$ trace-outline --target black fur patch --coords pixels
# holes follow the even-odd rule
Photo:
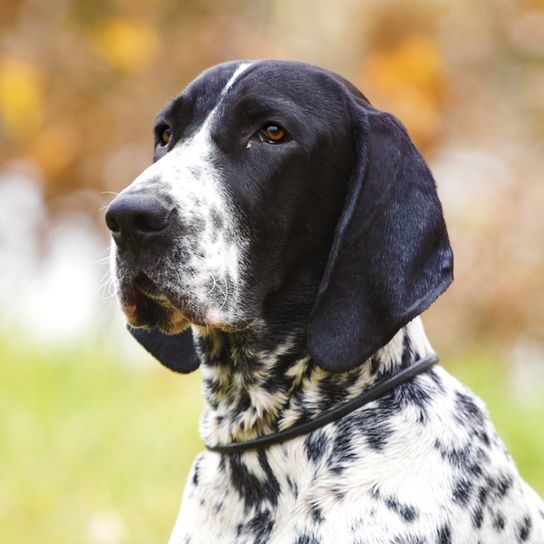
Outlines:
[[[532,527],[532,520],[529,516],[525,516],[522,520],[517,526],[518,530],[518,541],[523,542],[527,541],[530,535]]]
[[[233,455],[229,457],[227,461],[230,467],[231,482],[234,488],[243,499],[246,511],[252,508],[258,508],[264,501],[274,507],[277,506],[278,498],[280,491],[280,486],[267,460],[265,452],[259,450],[258,455],[259,463],[266,475],[266,479],[264,481],[258,478],[248,470],[239,455]]]

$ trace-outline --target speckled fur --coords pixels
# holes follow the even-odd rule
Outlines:
[[[126,190],[130,195],[142,191],[173,204],[179,229],[149,249],[111,253],[118,290],[129,292],[137,272],[147,274],[174,309],[191,318],[193,341],[201,367],[206,405],[199,431],[208,445],[225,444],[283,430],[335,407],[433,352],[418,316],[448,285],[449,244],[432,178],[398,122],[372,108],[361,94],[338,76],[306,64],[266,62],[225,64],[204,73],[170,104],[157,126],[169,125],[175,137],[171,146],[156,145],[156,161]],[[487,544],[544,543],[544,505],[521,478],[510,455],[498,437],[481,400],[438,365],[343,418],[306,435],[263,450],[227,455],[205,451],[194,460],[170,544]],[[424,283],[432,292],[425,304],[407,318],[365,356],[350,347],[360,330],[386,321],[388,295],[407,307],[426,262],[418,237],[426,239],[425,249],[441,236],[444,242]],[[361,245],[362,227],[347,243],[352,266],[339,266],[357,280],[367,257],[385,276],[365,276],[370,283],[358,285],[343,276],[335,279],[327,264],[344,250],[332,238],[347,205],[352,223],[373,216],[365,232],[399,209],[402,222],[366,238],[362,253],[353,248]],[[339,305],[325,306],[325,319],[332,308],[334,331],[310,327],[324,276],[337,287],[349,286]],[[268,145],[259,135],[263,124],[271,121],[269,111],[290,123],[295,136],[283,146]],[[366,169],[365,188],[378,193],[377,207],[390,197],[399,199],[382,209],[360,210],[376,194],[362,192],[363,200],[352,197],[345,184]],[[395,190],[398,172],[411,179],[424,179],[410,204],[410,191]],[[372,311],[349,313],[350,307],[377,296],[376,307],[386,310],[373,321]],[[161,333],[178,331],[166,321],[148,324],[162,343]],[[339,369],[330,361],[338,351],[349,364]],[[388,247],[401,252],[388,261],[383,246],[386,233]],[[415,258],[415,268],[401,278],[402,264]],[[328,342],[316,342],[315,330],[333,338]],[[424,221],[434,221],[438,228],[425,233]],[[416,217],[405,239],[407,217]],[[174,370],[189,371],[171,362],[161,361]],[[417,205],[411,216],[402,206]],[[426,205],[431,214],[418,215]],[[313,352],[307,340],[313,334]],[[434,280],[442,273],[444,284]]]
[[[483,543],[487,544],[544,543],[544,504],[520,477],[512,459],[496,433],[483,403],[467,388],[440,367],[435,368],[347,416],[307,435],[262,451],[226,456],[206,451],[197,456],[188,479],[181,509],[169,544],[220,542],[246,544],[311,544],[335,542],[349,544]],[[333,376],[314,366],[307,357],[298,358],[297,336],[290,334],[275,346],[266,345],[266,326],[261,322],[259,335],[244,335],[227,346],[221,334],[206,335],[203,331],[194,330],[203,363],[204,387],[207,407],[201,422],[201,433],[208,444],[252,437],[259,433],[285,428],[340,404],[395,371],[432,352],[418,317],[401,331],[370,360],[357,369]]]

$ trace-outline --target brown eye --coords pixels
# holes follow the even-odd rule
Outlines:
[[[172,134],[172,133],[170,128],[165,128],[162,132],[160,137],[161,143],[164,146],[168,144],[171,138]]]
[[[278,125],[274,124],[269,124],[261,130],[262,137],[269,143],[277,144],[283,142],[287,136],[287,131]]]

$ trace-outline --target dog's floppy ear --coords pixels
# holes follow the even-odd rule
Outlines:
[[[199,360],[194,347],[191,328],[189,328],[179,334],[171,335],[167,335],[161,332],[157,329],[147,330],[127,326],[129,331],[143,347],[161,363],[173,371],[183,373],[188,373],[197,369],[199,365]]]
[[[348,186],[346,200],[337,225],[328,260],[308,326],[308,350],[318,365],[331,372],[347,371],[363,362],[391,340],[397,331],[427,308],[450,284],[453,278],[453,259],[441,206],[430,171],[402,125],[394,116],[377,110],[359,100],[354,107],[354,134],[356,149],[356,164]]]

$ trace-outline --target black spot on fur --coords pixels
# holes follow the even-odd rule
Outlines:
[[[376,375],[381,365],[380,359],[376,357],[372,357],[370,360],[370,374],[372,375]]]
[[[477,428],[483,426],[485,419],[484,415],[479,407],[475,403],[473,398],[467,394],[457,391],[456,396],[455,405],[457,413],[457,420],[465,426],[468,424],[472,427],[476,427]]]
[[[348,395],[348,387],[342,383],[339,383],[335,375],[331,375],[327,378],[324,378],[319,385],[319,392],[321,400],[320,405],[320,411],[324,412],[336,405],[340,404],[345,401]]]
[[[344,500],[346,493],[346,492],[343,488],[337,487],[335,487],[331,490],[337,500],[342,501]]]
[[[497,512],[494,517],[492,524],[495,529],[499,532],[503,531],[505,527],[505,520],[504,516],[501,512]]]
[[[507,474],[503,474],[499,479],[496,486],[499,494],[502,497],[506,496],[513,484],[513,479],[511,475]]]
[[[397,387],[394,393],[394,401],[400,411],[408,406],[414,406],[419,409],[420,413],[419,420],[420,423],[425,423],[427,419],[427,411],[431,402],[431,397],[429,393],[422,384],[420,380],[415,379],[407,383]]]
[[[297,536],[293,544],[321,544],[321,543],[318,539],[311,535],[307,534],[303,534]]]
[[[298,497],[298,487],[297,483],[293,481],[293,480],[289,477],[288,476],[286,480],[290,491],[292,495],[295,499]]]
[[[489,462],[489,456],[486,449],[477,446],[471,441],[459,446],[453,447],[442,444],[440,439],[436,439],[434,446],[438,451],[442,458],[461,473],[464,474],[472,481],[477,474],[483,475],[482,467],[486,467]]]
[[[452,496],[454,501],[455,502],[462,505],[466,505],[469,501],[472,493],[472,488],[471,484],[468,480],[464,479],[459,479],[454,485]]]
[[[247,411],[251,406],[251,399],[247,391],[245,390],[238,393],[238,401],[236,405],[233,409],[233,414],[238,414]]]
[[[529,516],[525,516],[517,527],[518,531],[517,533],[519,542],[523,542],[527,541],[531,532],[532,526],[532,520]]]
[[[441,527],[438,531],[437,540],[437,544],[452,544],[451,533],[451,529],[449,525],[445,524],[445,525]]]
[[[418,514],[416,509],[412,506],[402,506],[399,513],[404,520],[408,522],[412,522],[413,521],[417,518]]]
[[[389,497],[384,500],[386,506],[391,510],[397,514],[403,519],[408,522],[412,522],[417,518],[418,514],[416,509],[412,506],[403,504],[399,502],[395,497]]]
[[[433,369],[431,369],[431,370],[427,372],[427,374],[432,380],[441,392],[445,392],[444,386],[440,377],[437,372]]]
[[[486,447],[490,447],[490,440],[488,434],[484,430],[480,429],[476,429],[473,433],[474,436],[483,443]]]
[[[257,544],[267,542],[274,525],[269,510],[265,510],[261,512],[259,512],[247,523],[247,529],[249,533],[255,536],[255,543]]]
[[[471,516],[474,527],[478,529],[481,528],[483,522],[484,516],[484,514],[482,508],[478,507],[477,507],[472,511]]]
[[[478,492],[478,500],[479,504],[481,507],[485,506],[488,497],[490,492],[490,487],[485,486],[481,486]]]
[[[391,544],[427,544],[425,539],[416,535],[407,535],[405,536],[395,536],[392,541],[391,539]]]
[[[410,337],[407,335],[405,335],[403,341],[403,348],[402,352],[401,359],[400,369],[405,369],[412,365],[415,359],[415,354],[411,344]]]
[[[369,447],[374,450],[380,452],[385,448],[388,440],[393,433],[390,422],[397,412],[397,411],[389,407],[380,406],[376,408],[365,408],[354,414],[353,421],[353,428],[362,434],[366,440]],[[349,423],[347,429],[339,429],[340,433],[345,432],[349,432]]]
[[[304,446],[307,457],[309,461],[316,463],[321,460],[324,454],[327,449],[328,440],[326,435],[324,431],[319,430],[311,433],[305,438],[304,442]]]
[[[265,509],[257,511],[253,517],[246,522],[238,524],[236,529],[237,537],[247,536],[254,537],[253,544],[259,544],[268,542],[270,535],[274,526],[270,511]]]
[[[194,467],[192,478],[192,482],[195,487],[198,487],[199,479],[199,465],[200,459],[198,459],[195,464]]]
[[[259,507],[264,500],[274,507],[277,505],[280,488],[279,484],[268,462],[264,451],[259,451],[258,454],[259,463],[265,474],[265,479],[261,480],[248,470],[245,465],[241,460],[239,455],[233,455],[229,458],[231,481],[234,488],[242,498],[244,502],[246,510],[255,507]]]
[[[266,391],[270,393],[276,393],[282,391],[286,391],[289,387],[291,381],[288,377],[283,374],[278,373],[274,372],[263,382],[261,387]]]
[[[313,518],[314,523],[318,524],[318,525],[322,523],[324,519],[321,508],[316,505],[312,505],[311,510],[312,520]]]
[[[328,460],[329,467],[331,471],[339,474],[350,464],[355,460],[357,455],[352,442],[353,437],[353,433],[348,430],[344,431],[338,430],[335,436],[332,448],[331,454]]]
[[[219,380],[212,378],[205,378],[204,381],[204,385],[208,393],[214,395],[220,392],[221,392],[223,386],[222,385]]]

